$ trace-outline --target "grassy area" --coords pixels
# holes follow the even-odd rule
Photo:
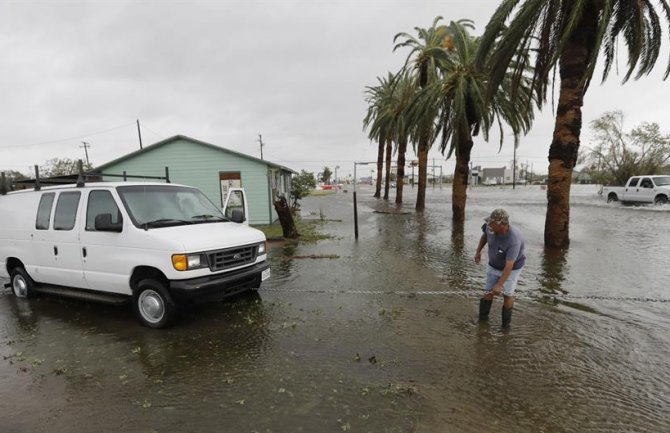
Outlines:
[[[332,236],[320,232],[319,227],[323,225],[326,221],[304,221],[299,217],[294,216],[294,220],[298,233],[301,235],[299,241],[308,242],[315,242],[319,240],[332,238]],[[271,225],[258,225],[254,227],[264,232],[267,239],[283,239],[283,234],[281,226],[278,221]]]
[[[311,196],[322,196],[333,195],[337,193],[337,191],[335,190],[311,190],[309,194]]]

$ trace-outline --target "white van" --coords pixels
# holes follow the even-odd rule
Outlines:
[[[248,226],[247,217],[248,212],[243,189],[230,189],[222,212],[198,188],[168,183],[98,182],[79,187],[72,185],[11,192],[0,196],[0,276],[11,279],[7,285],[17,297],[28,298],[40,293],[49,293],[111,303],[132,302],[134,312],[141,323],[151,328],[163,328],[174,322],[177,305],[181,303],[218,299],[256,288],[271,275],[266,259],[266,239],[262,232]]]

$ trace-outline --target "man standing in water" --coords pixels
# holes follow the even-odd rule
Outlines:
[[[488,243],[488,264],[484,297],[480,300],[479,313],[479,321],[487,320],[492,305],[493,297],[502,293],[504,298],[502,313],[502,328],[509,328],[511,322],[514,299],[514,293],[520,273],[525,263],[524,246],[524,240],[519,230],[509,224],[509,214],[503,209],[494,209],[482,227],[483,234],[480,239],[474,258],[475,263],[479,264],[481,260],[481,251]]]

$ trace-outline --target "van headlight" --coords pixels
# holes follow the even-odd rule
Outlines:
[[[183,271],[196,269],[203,268],[208,266],[206,258],[204,254],[176,254],[172,256],[172,263],[175,270],[179,271]]]
[[[266,254],[266,241],[262,242],[261,242],[258,247],[257,255],[262,255]]]

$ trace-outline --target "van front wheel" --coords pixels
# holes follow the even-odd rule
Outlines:
[[[164,328],[169,327],[173,323],[176,316],[176,310],[175,305],[169,293],[163,284],[158,281],[151,279],[145,279],[138,282],[133,299],[133,305],[135,313],[140,322],[145,326],[153,328]]]
[[[16,267],[11,271],[10,275],[10,279],[12,291],[16,297],[23,298],[27,298],[34,297],[35,293],[34,287],[34,283],[32,279],[22,267]]]

